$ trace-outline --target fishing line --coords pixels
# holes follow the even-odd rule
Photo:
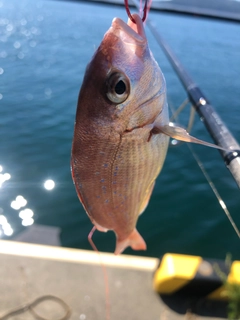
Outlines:
[[[196,112],[195,108],[191,107],[190,112],[189,122],[188,123],[187,130],[190,134],[190,132],[193,126],[194,122],[194,120]]]
[[[172,116],[171,116],[169,121],[171,122],[176,120],[179,115],[184,109],[188,104],[190,102],[188,98],[186,98],[183,102],[177,109],[176,111],[173,106],[174,105],[169,104],[169,107],[172,113]],[[188,124],[186,129],[188,133],[190,133],[194,123],[195,113],[196,113],[194,108],[190,108],[190,114]],[[183,141],[179,141],[179,140],[174,139],[172,140],[171,141],[171,145],[175,146],[183,143]]]
[[[139,10],[142,11],[143,11],[143,15],[142,20],[144,22],[146,20],[148,11],[149,11],[151,3],[151,0],[149,6],[148,4],[148,0],[145,0],[145,4],[143,10],[142,10],[141,6],[142,8],[142,1],[140,1],[140,5]],[[129,7],[128,0],[124,0],[125,8],[128,16],[132,22],[136,24],[136,22],[131,13]]]
[[[188,143],[187,145],[192,154],[193,157],[197,163],[208,183],[215,195],[222,209],[225,213],[236,233],[239,238],[240,238],[240,232],[238,228],[233,220],[231,215],[224,201],[223,200],[214,184],[206,170],[203,164],[197,155],[194,151],[191,145],[191,144]],[[178,108],[177,110],[174,110],[174,108],[171,104],[170,108],[172,113],[171,120],[171,121],[176,120],[176,119],[181,112],[186,106],[189,102],[188,98],[184,100],[184,101]],[[188,123],[187,130],[189,133],[192,128],[196,111],[195,110],[193,106],[191,106],[190,113],[189,121]],[[176,140],[171,141],[171,145],[175,146],[180,143]]]
[[[172,116],[170,117],[170,121],[176,120],[178,116],[183,110],[189,102],[189,100],[187,97],[183,102],[177,109],[178,110],[174,110],[174,107],[173,106],[169,104],[169,106],[172,112]]]
[[[61,305],[65,312],[64,316],[60,318],[54,319],[57,320],[67,320],[70,318],[71,314],[71,310],[70,308],[63,300],[56,296],[50,295],[46,295],[39,297],[30,303],[24,305],[8,312],[2,316],[0,316],[0,320],[5,320],[18,314],[25,313],[23,312],[29,311],[36,319],[41,320],[54,320],[53,318],[50,319],[39,315],[34,309],[38,304],[44,301],[51,300],[55,301]]]
[[[171,108],[172,115],[169,121],[171,122],[177,119],[178,116],[183,110],[187,105],[190,102],[188,98],[186,98],[183,102],[178,108],[177,110],[174,110],[174,107],[171,105],[169,105],[170,110]],[[195,108],[191,107],[190,110],[190,114],[188,123],[187,128],[187,130],[189,134],[192,128],[194,123],[195,114],[196,114]]]
[[[235,231],[238,237],[240,238],[240,232],[238,228],[233,220],[231,215],[225,203],[221,197],[218,191],[207,172],[204,167],[202,162],[200,160],[196,153],[193,150],[192,146],[189,144],[188,143],[188,148],[189,148],[193,156],[202,172],[206,179],[208,183],[215,195],[221,207],[225,213]]]
[[[106,268],[102,260],[101,254],[94,243],[92,239],[93,233],[95,232],[96,228],[95,224],[88,235],[88,240],[93,249],[96,253],[98,253],[100,263],[104,277],[105,287],[106,306],[106,320],[110,320],[110,303],[109,286],[108,276]]]

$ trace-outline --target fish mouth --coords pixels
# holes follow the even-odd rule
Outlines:
[[[144,45],[146,42],[146,36],[142,20],[138,14],[134,14],[132,15],[136,23],[133,23],[129,18],[127,24],[122,20],[119,18],[114,18],[112,22],[112,25],[113,33],[118,34],[122,39],[123,40],[128,43],[131,42],[137,43],[140,45]]]

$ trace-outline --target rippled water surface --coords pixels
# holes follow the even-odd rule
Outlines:
[[[0,148],[0,238],[11,239],[33,223],[43,224],[61,227],[61,245],[66,246],[90,249],[87,239],[91,224],[76,196],[70,173],[70,153],[77,98],[86,65],[115,16],[126,20],[126,14],[123,8],[74,2],[26,0],[0,0],[0,127],[1,131]],[[240,259],[240,242],[215,197],[187,146],[183,144],[175,148],[170,148],[163,170],[158,179],[149,206],[138,222],[138,228],[148,244],[148,251],[139,254],[158,256],[166,252],[175,252],[202,255],[208,257],[224,258],[227,252],[231,252],[234,258]],[[234,135],[240,141],[239,115],[240,111],[240,57],[239,24],[152,12],[151,17],[158,29],[174,50],[195,80],[206,94]],[[240,228],[240,198],[239,191],[219,155],[218,151],[200,146],[193,146],[223,198],[236,223]],[[149,41],[154,55],[166,76],[170,106],[178,107],[187,96],[167,60],[147,29]],[[110,232],[106,234],[98,233],[94,234],[94,240],[100,250],[113,251],[115,243],[114,233]],[[197,119],[192,133],[202,139],[211,140],[202,123]],[[187,124],[188,110],[180,118],[181,123]],[[133,253],[129,248],[127,253]]]

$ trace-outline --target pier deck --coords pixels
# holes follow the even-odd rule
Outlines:
[[[62,299],[71,308],[71,320],[87,320],[106,319],[105,308],[105,287],[103,271],[99,259],[99,255],[94,252],[74,249],[0,240],[0,306],[0,319],[6,312],[26,304],[43,295],[54,295]],[[128,319],[133,320],[152,320],[211,319],[224,318],[226,314],[226,305],[214,302],[190,300],[185,298],[175,301],[168,297],[160,297],[152,288],[152,276],[159,262],[159,259],[123,255],[117,256],[107,253],[101,253],[101,259],[107,270],[109,285],[110,307],[111,319],[118,320]],[[54,301],[44,301],[34,309],[46,319],[59,319],[64,313],[62,307]],[[35,319],[31,312],[27,311],[10,318],[16,320],[31,320]]]

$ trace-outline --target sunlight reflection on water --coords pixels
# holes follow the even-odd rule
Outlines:
[[[21,195],[17,195],[14,200],[13,199],[10,203],[10,207],[18,212],[18,217],[20,218],[22,226],[25,227],[32,225],[34,222],[34,211],[29,208],[21,209],[26,206],[28,202],[26,198],[25,197]],[[0,208],[0,237],[5,236],[9,237],[13,235],[14,234],[14,230],[7,218],[6,215],[3,214],[4,212],[3,208]],[[10,173],[5,172],[4,174],[4,168],[0,164],[0,188],[2,189],[7,188],[7,186],[6,181],[10,180],[12,178],[10,174]],[[53,190],[55,186],[55,182],[51,179],[49,179],[44,182],[44,188],[48,191]]]

